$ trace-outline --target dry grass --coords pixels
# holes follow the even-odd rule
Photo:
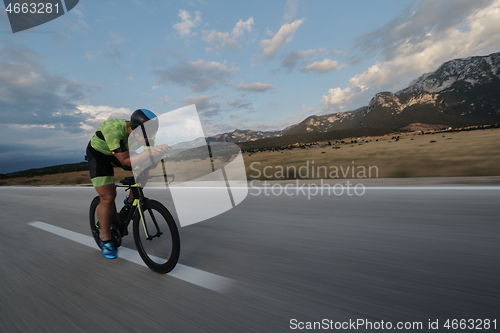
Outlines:
[[[7,179],[0,180],[0,185],[4,186],[18,185],[27,186],[60,185],[62,186],[67,185],[91,185],[90,177],[89,172],[83,171],[78,171],[76,172],[72,172],[48,175],[26,178],[28,177],[23,177]],[[132,175],[131,172],[123,171],[125,170],[115,168],[115,178],[119,180]]]
[[[272,174],[274,179],[283,179],[279,173],[280,167],[284,169],[292,167],[299,168],[306,165],[317,167],[325,166],[328,171],[325,177],[324,172],[325,168],[320,169],[323,174],[312,177],[310,170],[307,178],[328,178],[333,175],[334,167],[343,167],[345,171],[348,166],[356,166],[356,173],[361,171],[360,167],[366,167],[366,176],[368,177],[368,167],[372,166],[372,179],[378,170],[378,178],[433,177],[499,176],[500,176],[500,128],[458,132],[449,132],[421,135],[411,134],[399,134],[401,140],[395,141],[391,135],[380,137],[362,138],[355,144],[339,144],[331,146],[325,144],[313,148],[288,150],[275,152],[245,153],[244,159],[249,179],[269,179],[262,174],[257,178],[264,167],[268,167],[267,174]],[[82,171],[29,178],[17,178],[0,180],[0,185],[61,185],[90,184],[89,172]],[[115,178],[119,180],[132,174],[120,169],[115,169]],[[351,168],[346,178],[352,178]],[[344,178],[340,170],[338,176]]]
[[[359,142],[355,144],[339,144],[332,146],[322,145],[306,149],[296,149],[277,152],[266,152],[245,154],[244,158],[247,169],[247,175],[251,178],[269,179],[259,172],[268,165],[267,174],[279,172],[280,166],[284,168],[293,166],[297,169],[301,166],[307,165],[316,167],[325,165],[328,170],[335,170],[334,166],[341,167],[356,166],[356,171],[360,171],[359,165],[367,168],[371,166],[378,168],[378,178],[430,177],[498,176],[500,176],[500,128],[491,129],[459,132],[449,132],[419,135],[413,133],[405,134],[398,134],[401,138],[397,141],[392,139],[393,135],[378,137],[355,139]],[[308,178],[326,178],[323,174],[319,177],[313,176],[311,171]],[[372,167],[372,177],[376,169]],[[345,178],[353,178],[351,174]],[[255,161],[261,164],[254,164],[250,167]]]

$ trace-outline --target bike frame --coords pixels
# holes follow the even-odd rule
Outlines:
[[[134,177],[128,177],[120,181],[121,184],[115,184],[115,188],[123,188],[131,191],[130,194],[134,199],[130,206],[127,204],[117,212],[116,207],[116,201],[114,206],[115,210],[115,215],[112,222],[110,230],[117,247],[121,246],[123,236],[129,235],[128,228],[129,224],[133,221],[133,234],[137,250],[146,265],[155,272],[164,274],[170,272],[178,262],[180,249],[180,242],[179,235],[175,221],[166,207],[158,201],[145,197],[141,183],[135,181]],[[92,201],[90,208],[90,214],[91,232],[99,248],[102,248],[102,241],[100,237],[99,222],[97,218],[97,208],[100,202],[100,197],[96,196]],[[155,177],[171,178],[170,184],[176,176],[163,174],[162,175],[148,176],[148,179]],[[162,240],[165,238],[165,242],[157,242],[164,245],[158,245],[152,240],[163,235]],[[155,253],[159,253],[159,256],[148,254],[151,249]],[[151,246],[145,244],[150,242],[155,243]]]
[[[128,229],[128,225],[132,219],[134,214],[137,209],[138,211],[145,234],[148,240],[150,238],[149,233],[145,224],[144,221],[143,208],[142,210],[143,203],[148,199],[145,198],[143,190],[140,184],[136,183],[137,184],[126,185],[122,185],[116,184],[116,187],[127,188],[131,190],[134,199],[131,205],[132,209],[129,210],[126,220],[119,222],[126,223]],[[153,216],[154,221],[155,225],[157,225],[156,221]]]
[[[151,236],[146,225],[144,217],[143,204],[149,199],[144,196],[143,188],[140,183],[135,183],[133,184],[116,184],[115,187],[127,188],[131,190],[134,199],[131,205],[133,208],[129,210],[128,214],[125,221],[119,221],[122,223],[126,223],[126,228],[128,228],[128,225],[132,219],[136,209],[138,210],[142,225],[146,236],[148,240],[150,240],[156,237],[160,237],[162,233],[159,230],[158,224],[154,215],[152,213],[151,216],[155,226],[158,231],[155,235]],[[176,177],[172,174],[161,175],[151,176],[148,178],[159,177],[165,177],[165,179],[172,176],[172,182]],[[117,211],[117,216],[119,215]]]

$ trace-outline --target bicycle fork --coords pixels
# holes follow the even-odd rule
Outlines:
[[[144,230],[145,235],[147,240],[151,240],[155,238],[155,237],[159,237],[164,233],[162,232],[161,232],[158,224],[156,218],[150,209],[148,210],[151,218],[156,229],[156,234],[154,235],[150,235],[146,222],[144,214],[143,205],[141,204],[139,199],[135,199],[133,205],[137,207],[136,209],[138,210],[140,219]]]

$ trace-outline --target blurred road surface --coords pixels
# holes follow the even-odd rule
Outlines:
[[[439,331],[448,331],[443,326],[447,319],[496,319],[497,331],[500,325],[500,191],[496,188],[419,189],[367,189],[363,196],[328,195],[308,197],[300,193],[265,196],[264,192],[253,189],[245,201],[236,208],[209,220],[180,229],[181,241],[180,266],[168,275],[160,275],[133,261],[121,258],[112,261],[104,259],[96,247],[81,244],[90,234],[88,223],[88,207],[96,191],[85,187],[2,187],[0,225],[0,332],[279,332],[298,331],[316,322],[332,326],[359,320],[375,323],[422,323],[405,331],[428,331],[429,322],[439,321]],[[39,228],[28,223],[39,221],[75,233],[75,240]],[[169,209],[175,209],[161,190],[149,189],[147,196],[162,200]],[[133,236],[129,235],[124,241],[123,247],[134,250]],[[211,288],[211,279],[224,286]],[[123,256],[133,255],[133,251],[123,250]],[[359,326],[361,332],[369,329]]]

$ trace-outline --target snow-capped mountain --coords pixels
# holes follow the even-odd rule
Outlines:
[[[406,88],[395,93],[387,92],[377,93],[370,101],[367,106],[351,111],[336,113],[320,116],[312,116],[284,131],[283,135],[313,132],[323,132],[360,127],[368,127],[390,129],[395,130],[413,123],[439,124],[453,126],[463,126],[496,123],[500,123],[500,52],[485,56],[478,56],[448,61],[440,66],[436,71],[425,74],[415,80]]]
[[[240,142],[253,141],[266,138],[278,137],[282,135],[282,131],[264,131],[246,130],[242,130],[236,129],[235,131],[218,135],[215,141],[220,142]]]
[[[208,142],[234,142],[232,143],[253,141],[261,139],[268,138],[278,137],[282,135],[282,131],[265,131],[245,130],[241,130],[237,129],[237,130],[231,132],[219,134],[207,138],[201,137],[191,141],[187,142],[183,142],[176,144],[171,147],[174,149],[188,149],[203,146]]]
[[[458,59],[446,62],[438,68],[435,72],[427,73],[410,83],[409,87],[396,93],[399,95],[414,93],[442,93],[446,91],[451,91],[466,87],[471,88],[478,85],[482,85],[494,82],[496,80],[500,79],[500,53],[495,53],[488,56],[481,57],[477,56],[464,59]]]

